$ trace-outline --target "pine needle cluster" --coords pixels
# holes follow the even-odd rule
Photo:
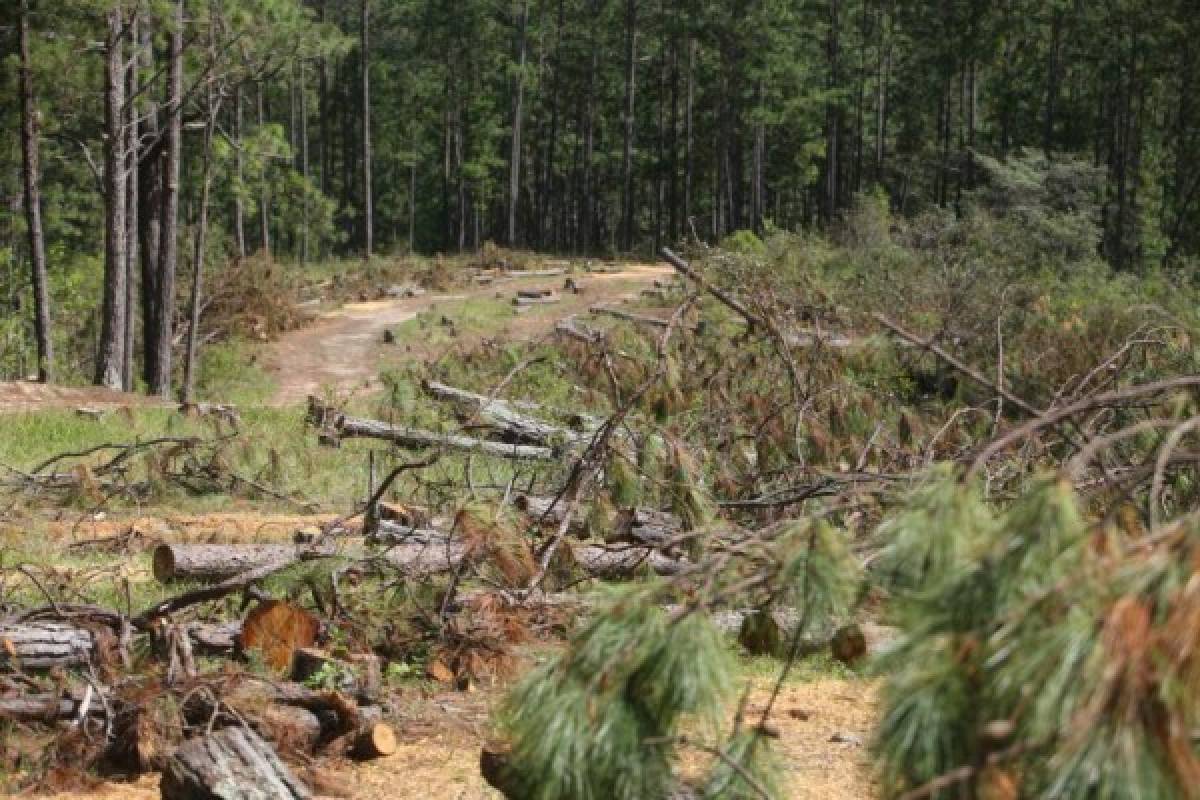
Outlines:
[[[1192,737],[1200,711],[1200,525],[1193,517],[1134,539],[1115,526],[1088,524],[1070,485],[1050,477],[1041,479],[1015,504],[1000,513],[983,504],[974,489],[944,478],[920,491],[906,510],[880,531],[890,539],[875,567],[895,594],[904,637],[882,660],[884,712],[875,743],[885,794],[895,796],[924,787],[932,798],[969,796],[1097,798],[1200,797],[1200,762]]]

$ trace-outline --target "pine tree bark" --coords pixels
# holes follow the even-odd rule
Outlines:
[[[633,159],[635,128],[637,28],[637,0],[626,0],[625,17],[626,37],[625,48],[625,87],[623,123],[624,127],[622,169],[622,200],[621,247],[627,252],[632,250],[635,233],[634,230]]]
[[[147,374],[150,394],[165,398],[170,397],[172,378],[176,273],[178,258],[178,224],[182,135],[184,0],[175,0],[169,35],[165,150],[163,162],[162,219],[159,237],[158,271],[153,302],[155,307],[153,340],[148,347]]]
[[[138,220],[142,330],[142,375],[148,387],[152,385],[152,375],[157,367],[159,312],[159,261],[163,208],[164,172],[164,147],[153,146],[138,152]],[[141,116],[140,131],[144,133],[148,141],[159,142],[159,106],[152,96],[146,95],[138,112]],[[152,30],[148,23],[140,26],[140,64],[149,74],[153,66]]]
[[[48,383],[53,380],[53,348],[45,246],[41,215],[39,113],[37,109],[32,72],[30,47],[29,0],[20,0],[18,27],[20,58],[20,82],[22,166],[24,205],[31,263],[37,354],[37,374],[39,382]]]
[[[364,258],[369,259],[372,255],[374,243],[372,181],[372,148],[371,133],[369,33],[369,0],[362,0],[361,7],[360,36],[361,79],[362,101],[363,195]]]
[[[124,121],[125,83],[123,50],[124,28],[120,7],[108,12],[105,63],[105,145],[104,150],[105,238],[104,285],[101,312],[101,329],[97,353],[94,382],[98,385],[117,390],[122,388],[126,288],[126,177]]]
[[[260,188],[259,203],[260,245],[264,257],[270,258],[271,254],[270,221],[270,204],[269,191],[265,174]],[[266,123],[265,90],[262,79],[256,85],[257,122],[259,131],[263,129]]]
[[[200,314],[200,302],[202,295],[202,284],[212,178],[212,142],[220,104],[220,100],[213,87],[211,76],[207,90],[205,126],[202,145],[201,192],[200,196],[193,257],[193,272],[189,303],[189,325],[187,339],[182,399],[184,403],[194,402],[194,385]]]
[[[528,0],[523,0],[517,22],[517,71],[513,83],[512,127],[511,131],[507,236],[508,244],[514,248],[517,244],[517,216],[520,186],[521,145],[524,96],[524,72],[527,53],[526,33],[528,18]]]
[[[242,88],[239,84],[234,91],[233,130],[234,145],[235,189],[233,196],[234,212],[234,236],[238,257],[244,259],[247,253],[245,229],[245,215],[242,194],[244,179],[243,154],[242,150],[243,142],[242,134],[243,126],[243,102]]]
[[[126,287],[124,338],[122,373],[122,386],[125,392],[132,392],[134,388],[134,360],[136,321],[135,317],[136,301],[136,278],[139,254],[139,159],[140,155],[139,136],[139,104],[136,100],[139,94],[140,81],[139,74],[141,59],[140,52],[141,42],[139,18],[135,9],[130,22],[129,32],[132,54],[128,63],[127,90],[126,144],[127,186],[126,219]]]

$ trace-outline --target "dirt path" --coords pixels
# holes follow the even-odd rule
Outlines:
[[[98,387],[71,387],[41,384],[27,381],[0,382],[0,414],[36,411],[47,409],[68,408],[80,409],[85,408],[108,410],[128,406],[149,406],[159,404],[158,399],[136,394],[124,393]]]
[[[315,324],[290,333],[268,346],[264,362],[279,384],[272,404],[285,405],[303,401],[307,396],[328,389],[342,392],[373,386],[383,359],[390,354],[383,342],[383,332],[414,318],[421,312],[433,308],[453,309],[455,301],[494,297],[500,292],[509,298],[519,288],[538,287],[561,288],[562,277],[516,279],[489,286],[474,287],[458,293],[350,304],[321,316]],[[598,303],[614,303],[630,296],[672,271],[663,265],[632,265],[619,272],[582,274],[574,278],[583,289],[579,295],[563,294],[560,303],[535,308],[502,331],[493,332],[509,339],[531,339],[551,330],[558,320]],[[415,358],[435,353],[420,342],[404,342],[405,352]],[[457,343],[470,343],[468,338]]]
[[[383,332],[415,317],[421,312],[437,306],[452,309],[454,301],[495,296],[499,292],[509,296],[519,288],[538,286],[560,288],[563,278],[523,278],[489,286],[473,287],[459,293],[351,304],[322,315],[314,324],[287,334],[267,346],[262,360],[277,380],[278,388],[270,404],[280,406],[303,401],[309,395],[328,387],[342,392],[368,386],[376,382],[382,357],[388,355],[382,343]],[[586,310],[587,305],[619,302],[672,271],[663,265],[632,265],[619,272],[582,274],[575,279],[584,289],[580,295],[565,294],[560,303],[537,308],[514,321],[503,333],[509,339],[532,339],[549,331],[563,317]],[[0,382],[0,414],[29,412],[47,409],[111,409],[129,406],[150,406],[162,403],[156,398],[93,387],[48,386],[28,381]],[[419,342],[407,344],[407,353],[416,358],[433,353]]]

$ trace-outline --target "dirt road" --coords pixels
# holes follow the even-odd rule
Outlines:
[[[540,287],[561,289],[563,277],[523,278],[449,294],[350,304],[321,316],[315,324],[285,335],[269,346],[264,362],[279,384],[272,403],[286,405],[302,401],[309,395],[328,388],[342,392],[371,387],[377,379],[382,358],[395,353],[383,343],[383,333],[434,307],[452,313],[455,303],[469,299],[494,297],[500,294],[510,298],[518,288]],[[555,323],[565,317],[585,310],[589,305],[620,302],[672,272],[664,265],[632,265],[618,272],[582,274],[574,278],[582,289],[580,294],[562,294],[559,303],[536,307],[493,334],[509,339],[532,339],[553,329]],[[433,354],[421,341],[400,342],[404,352],[414,358]],[[457,345],[471,344],[470,336],[457,341]]]
[[[414,318],[421,312],[435,307],[451,309],[456,301],[495,296],[498,292],[511,296],[516,289],[537,286],[560,288],[563,278],[521,278],[494,285],[471,288],[458,293],[350,304],[321,316],[313,324],[287,334],[266,346],[262,361],[277,380],[277,390],[270,404],[282,406],[303,401],[308,395],[326,388],[343,391],[372,386],[377,379],[382,356],[388,354],[382,342],[383,332]],[[620,272],[583,274],[575,278],[583,289],[582,294],[564,294],[560,303],[537,308],[517,319],[502,332],[509,339],[532,339],[549,331],[563,317],[586,310],[587,305],[619,302],[672,271],[664,265],[631,265]],[[48,386],[31,382],[0,382],[0,414],[59,408],[84,408],[107,409],[160,404],[157,399],[94,387]],[[430,354],[417,342],[410,342],[404,350],[415,358]],[[470,344],[468,337],[459,344]]]

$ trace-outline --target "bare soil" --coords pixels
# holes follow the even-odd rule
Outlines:
[[[394,756],[366,763],[337,762],[304,773],[317,794],[375,800],[399,798],[445,798],[449,800],[497,800],[503,796],[485,784],[477,769],[480,750],[487,736],[489,707],[499,698],[499,690],[424,693],[414,690],[400,701],[395,725],[401,745]],[[789,797],[799,800],[867,800],[878,796],[866,749],[876,709],[875,687],[866,681],[829,679],[786,686],[769,721],[781,734],[776,746],[785,767]],[[144,776],[132,784],[103,783],[87,795],[95,800],[156,800],[158,776]],[[752,712],[765,706],[771,689],[764,684],[753,689],[748,706]],[[702,759],[686,757],[683,771],[690,772]],[[50,796],[60,800],[81,795],[65,793]]]
[[[0,414],[64,408],[89,408],[101,410],[110,410],[123,407],[160,405],[159,399],[136,394],[124,393],[98,387],[70,387],[42,384],[26,381],[0,382]]]
[[[319,317],[314,324],[285,335],[269,346],[263,362],[279,384],[272,403],[287,406],[324,389],[345,392],[378,387],[379,366],[395,351],[383,343],[384,331],[410,320],[429,308],[451,308],[456,300],[492,297],[500,293],[510,298],[519,287],[562,287],[564,277],[516,279],[445,295],[431,295],[349,304]],[[582,274],[573,277],[583,290],[578,294],[560,293],[560,302],[536,307],[493,334],[508,340],[530,340],[552,330],[557,321],[586,310],[589,305],[619,302],[637,294],[638,290],[673,272],[663,265],[630,265],[617,272]],[[402,342],[404,359],[434,358],[441,355],[437,348],[421,342]],[[455,348],[474,345],[484,336],[458,338]]]

